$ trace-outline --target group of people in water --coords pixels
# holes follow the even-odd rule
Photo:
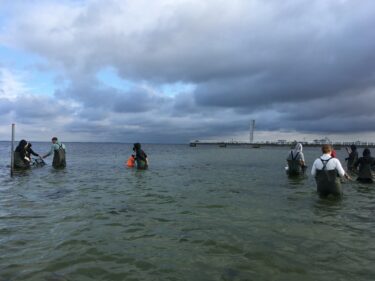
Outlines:
[[[371,151],[367,148],[363,149],[363,157],[358,157],[357,147],[353,145],[349,148],[347,148],[348,156],[345,160],[347,161],[347,170],[345,171],[340,162],[336,157],[336,152],[329,143],[322,146],[322,155],[314,161],[311,171],[311,175],[315,177],[318,192],[321,196],[336,195],[341,195],[342,193],[340,178],[352,179],[351,176],[357,175],[357,181],[365,183],[373,183],[373,172],[375,169],[375,158],[371,157]],[[17,169],[26,169],[32,166],[31,155],[38,157],[41,160],[53,154],[53,159],[52,166],[57,169],[66,167],[66,146],[55,137],[53,137],[50,151],[43,156],[33,151],[31,143],[25,140],[21,140],[14,152],[14,167]],[[297,143],[294,149],[290,151],[286,159],[288,164],[286,169],[289,176],[303,175],[307,168],[303,152],[303,147],[301,143]],[[140,143],[134,143],[133,148],[133,153],[126,162],[126,166],[130,168],[135,168],[143,170],[148,168],[148,159],[147,155],[143,150]]]
[[[50,151],[43,156],[33,151],[31,143],[23,139],[19,143],[14,152],[14,169],[26,169],[30,168],[33,164],[31,157],[32,155],[37,157],[41,161],[45,158],[53,154],[52,166],[57,169],[66,168],[66,145],[60,142],[57,137],[54,137],[51,139],[52,143]],[[147,155],[142,149],[140,143],[135,143],[133,147],[133,154],[128,158],[127,165],[129,168],[146,169],[148,168],[148,160]],[[37,162],[39,163],[43,163],[45,162]]]
[[[375,158],[371,157],[371,152],[367,147],[363,151],[363,156],[359,158],[357,148],[354,144],[349,148],[347,148],[348,156],[345,160],[347,161],[347,171],[344,170],[340,162],[336,157],[336,152],[330,144],[324,144],[322,147],[322,155],[314,161],[311,171],[311,175],[314,176],[317,184],[317,192],[323,197],[327,196],[331,194],[337,196],[342,195],[341,183],[340,178],[345,178],[351,180],[351,176],[357,175],[357,181],[364,183],[373,183],[373,172],[375,169]],[[297,143],[294,149],[290,151],[286,159],[288,164],[287,172],[290,176],[303,175],[307,168],[304,157],[303,151],[303,147],[301,143]]]
[[[43,156],[33,151],[31,143],[23,139],[20,141],[14,152],[14,169],[27,169],[31,167],[33,163],[31,158],[31,154],[37,157],[42,161],[45,158],[53,154],[53,159],[52,166],[57,169],[66,167],[66,148],[64,144],[60,142],[57,137],[54,137],[51,139],[52,143],[50,151]],[[43,163],[45,162],[38,162]]]
[[[133,148],[133,153],[128,159],[126,163],[127,167],[132,168],[136,167],[138,169],[143,170],[148,168],[148,159],[147,155],[143,150],[140,143],[134,143]]]

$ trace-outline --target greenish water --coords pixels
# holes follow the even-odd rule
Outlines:
[[[343,200],[322,200],[317,196],[313,177],[290,179],[285,175],[284,166],[288,150],[284,148],[272,148],[262,149],[203,147],[190,148],[186,145],[145,145],[144,149],[150,155],[150,170],[138,171],[125,168],[124,163],[131,151],[131,146],[122,144],[68,144],[68,168],[62,171],[53,171],[48,158],[48,166],[17,174],[12,180],[9,176],[9,143],[0,143],[0,280],[240,280],[375,280],[375,185],[363,185],[353,182],[343,184],[344,194]],[[319,149],[313,148],[305,150],[308,166],[320,154]],[[49,143],[36,143],[32,146],[38,152],[48,152]],[[345,159],[344,151],[338,151],[338,158]]]

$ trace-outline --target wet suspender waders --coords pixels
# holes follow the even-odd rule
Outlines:
[[[300,160],[297,160],[297,156],[298,157],[300,153],[298,151],[294,157],[293,155],[293,151],[290,152],[291,156],[291,160],[288,160],[288,168],[289,166],[288,173],[290,175],[298,175],[303,172],[301,165]]]
[[[320,158],[319,158],[323,164],[323,168],[319,170],[317,168],[316,172],[317,192],[322,196],[326,196],[330,194],[337,195],[341,195],[341,186],[339,178],[338,178],[336,169],[331,170],[327,170],[327,165],[330,160],[334,158],[332,156],[330,159],[324,160]]]
[[[54,150],[53,167],[56,168],[62,168],[66,167],[65,150],[62,144],[57,144],[59,145],[58,149]]]

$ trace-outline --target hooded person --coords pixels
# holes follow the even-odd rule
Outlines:
[[[28,156],[27,152],[27,148],[28,144],[26,140],[21,140],[16,148],[14,152],[14,167],[17,169],[25,169],[30,168],[30,159]]]
[[[290,152],[287,158],[288,167],[288,171],[287,169],[289,175],[299,175],[304,173],[305,169],[305,164],[304,155],[302,151],[303,147],[301,143],[297,143],[294,149],[290,151]]]
[[[134,143],[133,150],[135,153],[135,160],[137,169],[147,169],[148,167],[148,162],[146,153],[141,149],[141,144],[139,143]]]
[[[361,157],[354,163],[354,167],[355,171],[358,167],[358,176],[357,181],[364,183],[372,183],[373,181],[373,173],[372,173],[375,166],[375,158],[371,157],[371,153],[369,149],[367,147],[363,152],[363,157]]]
[[[52,165],[55,169],[64,168],[66,167],[66,148],[64,144],[58,141],[57,137],[53,137],[51,141],[52,141],[51,150],[41,158],[45,158],[51,155],[52,154],[54,155]]]
[[[317,191],[321,197],[325,197],[331,194],[335,196],[341,196],[342,192],[341,183],[339,177],[344,177],[350,180],[350,178],[345,172],[339,160],[331,156],[332,148],[329,144],[322,145],[322,151],[323,155],[315,160],[312,167],[311,173],[315,178],[317,185]]]
[[[349,171],[353,171],[355,170],[354,165],[358,159],[358,154],[356,145],[352,144],[350,147],[350,151],[348,148],[347,151],[349,154],[349,156],[345,159],[347,162],[347,170]]]

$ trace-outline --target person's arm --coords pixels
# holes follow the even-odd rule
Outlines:
[[[35,153],[31,148],[29,150],[30,154],[34,155],[35,156],[39,157],[39,154]]]
[[[22,160],[23,158],[23,161],[30,162],[30,158],[28,157],[27,156],[26,152],[27,151],[24,150],[20,151],[20,156]]]
[[[299,158],[301,166],[305,166],[305,163],[304,154],[301,152],[300,151]]]
[[[315,161],[312,166],[311,175],[315,177],[316,173],[316,161]]]
[[[51,155],[52,153],[53,155],[54,149],[54,145],[52,145],[50,151],[43,156],[42,158],[45,158]]]
[[[357,159],[354,164],[353,166],[356,170],[357,168],[358,167],[360,163],[360,159]]]
[[[341,164],[339,160],[335,158],[336,159],[332,159],[332,161],[336,160],[335,162],[336,166],[336,170],[341,177],[345,177],[347,179],[351,179],[351,177],[346,173]]]
[[[375,158],[372,158],[371,169],[374,170],[375,168]]]

